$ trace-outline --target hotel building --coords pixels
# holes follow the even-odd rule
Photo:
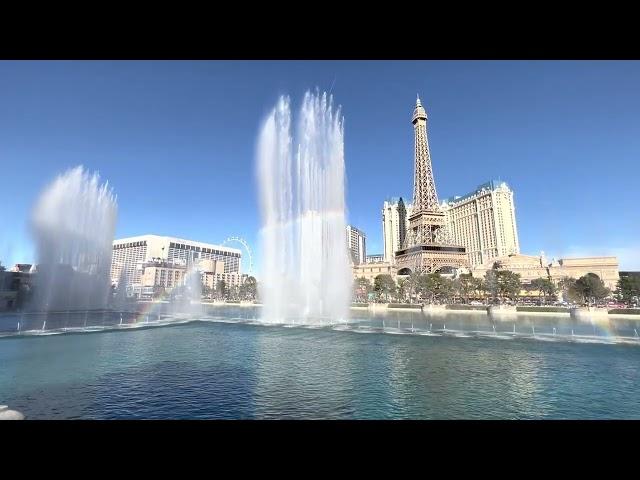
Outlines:
[[[581,257],[567,258],[548,261],[545,255],[542,253],[537,256],[518,254],[511,254],[492,258],[483,264],[472,268],[473,277],[483,278],[488,270],[493,269],[494,263],[498,262],[501,269],[508,270],[520,275],[523,284],[528,284],[533,280],[539,278],[549,278],[557,284],[562,278],[567,277],[577,279],[590,273],[598,276],[608,289],[615,290],[619,277],[619,266],[617,257],[608,256],[598,257]]]
[[[408,218],[412,211],[412,204],[405,205],[402,196],[398,199],[393,198],[384,202],[382,210],[383,242],[383,261],[389,263],[394,263],[395,259],[395,252],[400,250],[406,235],[406,230],[409,223]]]
[[[481,265],[496,257],[519,253],[519,245],[513,196],[513,192],[505,182],[491,181],[481,185],[474,191],[466,195],[453,197],[443,201],[440,206],[446,216],[450,231],[456,243],[462,245],[466,248],[469,264],[473,267]]]
[[[113,251],[110,275],[112,284],[118,284],[121,278],[125,281],[127,286],[141,285],[146,266],[161,264],[166,265],[165,269],[165,280],[158,285],[168,286],[170,271],[172,279],[170,283],[175,284],[175,272],[181,269],[185,269],[204,260],[210,260],[223,263],[223,274],[240,274],[241,264],[241,250],[217,245],[171,237],[152,235],[145,235],[114,240],[113,245]],[[147,276],[145,281],[148,282],[151,277]],[[153,273],[154,279],[156,274],[155,269]]]
[[[356,265],[353,265],[352,270],[353,279],[364,278],[372,282],[373,282],[378,275],[390,275],[395,281],[398,271],[397,267],[387,262],[379,262],[377,263],[368,263]]]
[[[353,264],[361,264],[365,263],[366,255],[366,234],[353,226],[347,225],[346,230],[346,236],[348,249],[350,253]]]

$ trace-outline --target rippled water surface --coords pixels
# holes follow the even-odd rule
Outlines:
[[[521,318],[513,322],[489,322],[485,316],[454,314],[427,317],[420,313],[401,312],[379,316],[358,313],[350,325],[316,329],[246,324],[255,317],[240,308],[201,321],[154,328],[120,329],[88,333],[13,336],[0,339],[0,403],[22,411],[28,418],[103,419],[125,418],[230,419],[326,418],[331,419],[435,419],[640,418],[640,345],[631,322],[609,325],[581,324],[553,317]],[[622,340],[610,343],[618,335]]]

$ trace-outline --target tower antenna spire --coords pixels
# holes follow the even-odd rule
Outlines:
[[[417,93],[416,105],[414,109],[411,121],[414,127],[415,150],[414,155],[414,174],[413,207],[412,212],[408,219],[409,223],[403,245],[395,253],[396,264],[400,272],[434,273],[442,268],[455,269],[468,266],[467,255],[465,247],[456,243],[450,230],[445,213],[440,209],[434,178],[427,133],[427,115]]]

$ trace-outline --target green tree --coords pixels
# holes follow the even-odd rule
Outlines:
[[[506,297],[515,300],[518,296],[522,287],[520,277],[521,275],[508,270],[501,270],[497,272],[497,286],[498,292],[502,300]]]
[[[239,286],[237,285],[232,285],[228,287],[227,288],[227,298],[231,300],[236,301],[239,299]]]
[[[241,299],[246,300],[255,300],[257,296],[257,280],[252,276],[248,276],[241,285],[239,289],[239,295]]]
[[[598,276],[592,273],[589,273],[581,277],[571,286],[570,294],[581,299],[583,303],[591,304],[606,297],[610,294],[610,290],[604,286],[604,284]]]
[[[452,279],[443,276],[438,273],[430,274],[434,276],[435,298],[440,302],[449,302],[455,296],[455,292],[454,283]]]
[[[212,295],[213,289],[212,288],[206,285],[205,284],[202,288],[202,296],[206,298],[211,298],[211,293]]]
[[[361,277],[356,279],[353,286],[354,290],[354,297],[355,301],[362,302],[368,302],[368,295],[371,291],[372,287],[370,281],[364,277]]]
[[[457,295],[464,299],[464,303],[469,303],[469,297],[475,293],[479,289],[480,279],[475,278],[470,274],[462,274],[454,280],[454,289]]]
[[[414,302],[417,294],[419,293],[420,279],[421,275],[416,272],[412,272],[407,279],[406,288],[410,303]]]
[[[572,298],[573,287],[577,279],[571,277],[565,276],[559,280],[557,285],[559,293],[563,300],[568,299],[573,301],[577,299]]]
[[[432,273],[430,274],[420,276],[418,286],[421,296],[433,303],[437,300],[440,301],[445,301],[451,298],[454,293],[454,289],[453,282],[449,279],[444,277],[438,273]]]
[[[475,299],[476,298],[482,298],[484,295],[484,282],[482,278],[477,278],[473,277],[471,281],[471,284],[473,288],[472,293]]]
[[[531,281],[531,287],[539,292],[539,296],[542,295],[543,297],[543,302],[546,303],[548,294],[550,296],[555,294],[557,289],[553,282],[547,278],[540,277]]]
[[[408,288],[408,280],[406,279],[399,279],[397,283],[397,298],[399,302],[403,302],[406,301],[407,292]]]
[[[377,276],[374,280],[374,290],[378,296],[378,298],[384,297],[386,301],[389,301],[389,297],[394,295],[396,291],[396,284],[391,275],[387,274],[382,274]]]
[[[226,297],[227,293],[227,289],[226,282],[223,280],[218,280],[217,284],[216,285],[216,292],[217,296],[219,299],[223,299]]]
[[[433,279],[428,275],[420,275],[417,279],[417,285],[416,290],[422,300],[430,299],[428,300],[432,302],[433,296],[433,289],[434,291]]]
[[[637,301],[640,296],[640,276],[624,276],[619,278],[615,292],[616,298],[628,304]]]
[[[488,297],[495,301],[499,292],[498,276],[498,272],[495,268],[491,270],[488,270],[485,274],[484,279],[482,283],[482,289]]]

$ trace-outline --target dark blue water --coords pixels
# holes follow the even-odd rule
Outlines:
[[[0,339],[0,403],[21,411],[30,419],[212,419],[219,418],[232,419],[551,419],[640,418],[640,346],[629,344],[587,344],[568,341],[539,341],[524,337],[511,338],[399,335],[209,322],[197,322],[177,326],[120,331]],[[403,312],[385,317],[386,326],[401,319],[401,328],[409,328],[412,321],[419,322],[416,315]],[[447,316],[449,322],[469,322],[468,317]],[[547,331],[554,325],[561,326],[557,320],[547,320]],[[511,331],[511,323],[499,326],[498,330]]]

